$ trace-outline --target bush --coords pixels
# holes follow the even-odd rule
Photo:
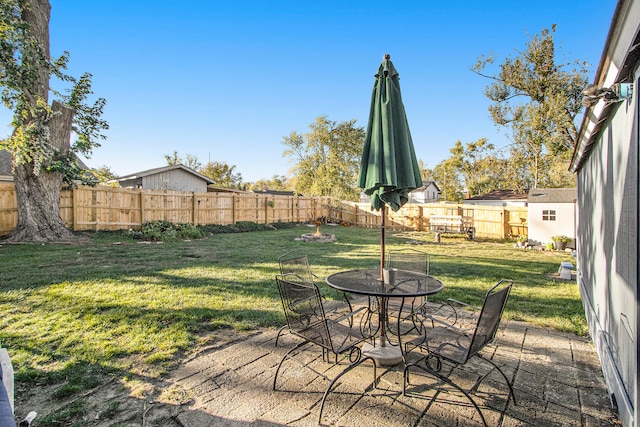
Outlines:
[[[174,241],[188,239],[198,239],[206,237],[204,231],[195,226],[186,223],[178,224],[174,224],[168,221],[160,220],[142,223],[140,232],[132,231],[128,234],[134,238],[152,241]]]
[[[200,239],[205,237],[205,232],[201,229],[191,224],[187,223],[182,223],[177,225],[177,234],[178,238],[183,239]]]
[[[556,242],[560,242],[567,243],[571,241],[572,240],[570,237],[563,235],[557,235],[552,237],[552,240]]]

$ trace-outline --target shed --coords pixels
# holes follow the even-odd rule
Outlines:
[[[624,426],[640,426],[639,411],[640,405],[638,357],[639,296],[638,291],[638,164],[639,124],[640,54],[640,2],[636,0],[618,0],[605,45],[593,83],[603,97],[591,99],[583,117],[571,163],[570,170],[577,173],[577,259],[578,269],[577,280],[591,335],[601,362],[606,383],[613,403]],[[631,97],[624,96],[621,85],[634,84]]]
[[[214,183],[213,180],[182,164],[176,164],[147,170],[124,176],[109,181],[109,183],[118,183],[121,187],[132,188],[137,188],[153,190],[168,190],[188,192],[207,192],[207,186]]]
[[[556,235],[564,235],[575,240],[576,220],[576,208],[577,190],[574,188],[550,188],[548,189],[530,189],[528,195],[528,234],[529,240],[537,244],[545,244],[553,242],[552,237]]]

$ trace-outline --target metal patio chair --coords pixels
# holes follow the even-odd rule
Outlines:
[[[397,325],[389,325],[388,331],[392,334],[397,335],[398,333],[405,334],[415,329],[418,329],[420,324],[415,322],[413,316],[415,312],[421,311],[427,302],[427,296],[414,299],[408,302],[399,298],[389,298],[388,303],[388,312],[391,319],[395,318]],[[391,251],[387,252],[385,259],[385,267],[421,273],[429,275],[430,269],[430,254],[415,250],[401,252]],[[403,328],[402,325],[408,326]]]
[[[314,282],[318,278],[311,270],[307,255],[295,251],[291,251],[281,256],[278,259],[280,274],[293,274],[308,282]],[[346,294],[342,293],[342,297],[345,302],[337,301],[328,301],[323,298],[324,308],[326,312],[336,312],[347,313],[353,311],[352,306]],[[280,336],[288,327],[288,325],[284,325],[279,329],[274,346],[277,346]]]
[[[482,381],[488,377],[494,370],[498,371],[507,384],[509,391],[507,402],[511,398],[516,405],[516,401],[512,385],[500,367],[494,362],[488,358],[483,357],[480,351],[495,338],[506,303],[513,284],[512,280],[503,279],[486,292],[483,305],[479,310],[479,314],[472,317],[475,321],[475,326],[469,329],[462,329],[439,321],[430,316],[424,318],[424,320],[438,325],[432,328],[424,326],[424,335],[406,343],[405,350],[408,354],[416,350],[423,350],[417,360],[407,364],[404,369],[403,393],[406,394],[409,381],[410,369],[416,367],[433,376],[461,392],[471,403],[479,414],[484,425],[488,425],[479,407],[470,395],[476,393]],[[474,356],[489,363],[493,367],[490,371],[479,377],[469,391],[463,389],[447,376],[441,373],[444,361],[452,365],[451,373],[455,368],[465,364]],[[473,306],[465,305],[468,309]]]
[[[349,361],[347,367],[338,374],[335,378],[331,379],[314,369],[308,368],[330,381],[330,383],[323,395],[318,416],[318,423],[320,424],[326,399],[339,378],[366,360],[370,360],[373,365],[373,387],[376,386],[377,373],[375,360],[370,357],[363,357],[359,344],[370,337],[362,334],[360,328],[352,327],[351,318],[364,309],[364,307],[337,318],[330,318],[326,316],[321,296],[318,288],[315,283],[302,280],[299,276],[290,274],[276,276],[276,280],[281,297],[287,324],[291,332],[304,340],[285,353],[277,367],[273,382],[273,390],[276,390],[278,375],[283,364],[288,359],[297,360],[293,357],[302,352],[302,347],[309,345],[315,345],[321,348],[324,361],[328,362],[332,353],[335,357],[334,363],[339,364],[338,357],[341,356]],[[309,366],[299,361],[304,367]]]

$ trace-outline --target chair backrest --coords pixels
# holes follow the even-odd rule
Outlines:
[[[302,278],[294,274],[283,274],[276,276],[276,280],[281,297],[286,320],[291,332],[305,339],[332,350],[331,340],[319,290],[316,284],[312,282],[306,281]]]
[[[475,354],[488,344],[495,338],[505,306],[508,297],[513,284],[512,280],[503,279],[495,285],[486,293],[483,305],[481,310],[470,346],[467,358],[469,358]]]
[[[414,250],[413,250],[409,252],[397,252],[389,251],[386,256],[386,267],[391,268],[428,274],[430,269],[430,254]]]
[[[307,255],[298,253],[292,251],[283,255],[278,258],[281,274],[294,274],[306,281],[313,282],[313,277],[310,268]]]

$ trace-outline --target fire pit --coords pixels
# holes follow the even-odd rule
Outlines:
[[[321,221],[316,220],[312,222],[316,227],[315,233],[306,233],[295,239],[296,241],[313,242],[333,242],[337,240],[334,234],[322,233],[320,230]]]

